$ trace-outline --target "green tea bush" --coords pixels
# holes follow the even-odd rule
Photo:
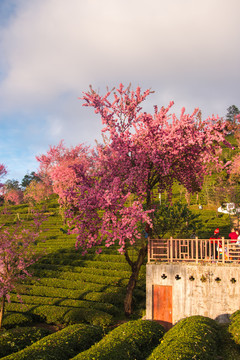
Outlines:
[[[240,310],[239,310],[232,314],[230,318],[231,322],[229,326],[229,331],[233,338],[236,343],[236,344],[240,345]]]
[[[132,360],[136,359],[140,360],[145,359],[151,352],[154,347],[158,344],[164,333],[164,330],[162,326],[156,322],[145,320],[134,320],[136,321],[131,321],[119,326],[110,332],[100,341],[94,345],[88,350],[81,353],[74,358],[74,360],[128,360]]]
[[[64,317],[66,313],[68,310],[66,307],[56,306],[42,305],[38,305],[40,306],[33,306],[31,309],[31,313],[35,315],[38,319],[45,322],[49,324],[60,324],[64,323]]]
[[[43,277],[38,279],[37,280],[32,278],[27,282],[24,283],[28,285],[40,286],[44,286],[58,288],[70,289],[77,290],[84,289],[89,285],[81,281],[73,281],[55,278],[53,277],[44,277],[47,276],[51,276],[51,272],[50,275],[46,270],[46,274],[39,274],[37,275]]]
[[[81,308],[77,309],[72,309],[67,312],[64,317],[64,323],[71,324],[79,323],[81,322],[85,322],[90,323],[90,324],[99,326],[104,327],[110,326],[113,322],[113,316],[104,312],[89,308],[88,309],[84,308]]]
[[[75,308],[63,306],[39,305],[32,305],[27,308],[21,308],[24,310],[25,309],[26,313],[18,315],[24,318],[29,317],[29,313],[33,316],[36,321],[40,321],[44,322],[48,324],[65,324],[63,323],[72,324],[82,322],[88,323],[94,325],[99,325],[105,327],[110,325],[113,321],[113,315],[89,306],[88,308]],[[13,309],[20,310],[21,304],[16,304],[10,303],[9,306],[13,311]],[[14,318],[14,312],[10,314]]]
[[[86,291],[84,290],[77,290],[60,288],[56,287],[40,286],[34,286],[22,285],[21,288],[21,293],[31,295],[38,296],[68,298],[76,298],[76,299],[80,298],[84,295]]]
[[[124,293],[114,292],[116,293],[98,292],[91,292],[84,295],[84,299],[87,300],[93,301],[106,303],[110,303],[116,306],[123,306],[125,295]]]
[[[102,269],[103,272],[102,275],[105,275],[106,270],[112,272],[116,272],[117,276],[119,271],[127,274],[131,272],[128,264],[120,262],[115,263],[103,261],[98,261],[93,259],[91,260],[83,260],[83,259],[80,253],[76,253],[75,249],[66,253],[65,251],[64,255],[65,257],[69,256],[69,264],[61,265],[56,262],[52,264],[48,263],[47,258],[39,263],[34,264],[33,267],[35,269],[39,268],[46,269],[54,269],[58,268],[60,270],[77,272],[78,271],[82,272],[83,271],[87,271],[87,269],[98,269],[99,273]],[[73,253],[77,259],[81,262],[81,266],[75,267],[71,266],[71,257]],[[59,247],[59,243],[57,243],[55,249],[57,253]],[[49,247],[53,248],[53,246],[50,246],[49,241],[48,243]]]
[[[160,345],[156,347],[148,358],[148,360],[175,360],[179,359],[184,360],[196,359],[199,360],[212,360],[218,358],[219,336],[219,327],[215,321],[207,317],[199,316],[191,316],[180,321],[164,335]]]
[[[0,335],[0,357],[3,357],[13,353],[21,350],[28,346],[32,345],[33,343],[50,334],[50,330],[40,328],[32,327],[21,327],[23,328],[18,327],[18,328],[3,331]]]
[[[6,313],[3,318],[3,321],[2,326],[7,329],[9,329],[18,326],[25,326],[30,324],[34,321],[33,320],[31,316],[32,315],[20,313],[14,312],[16,313]]]
[[[54,297],[31,296],[25,295],[21,295],[22,300],[26,307],[18,303],[17,302],[15,306],[15,301],[18,301],[16,294],[12,294],[11,297],[12,310],[15,307],[20,305],[23,311],[27,311],[29,306],[40,305],[54,305],[70,307],[77,308],[91,308],[109,313],[109,314],[114,316],[119,315],[120,311],[118,307],[114,305],[109,303],[105,303],[93,302],[85,300],[69,299]]]
[[[92,263],[91,267],[72,267],[72,268],[68,265],[61,265],[57,267],[53,264],[48,264],[48,267],[44,266],[45,264],[40,268],[40,264],[38,264],[39,266],[35,268],[34,269],[34,275],[37,277],[41,277],[45,276],[55,278],[61,278],[63,274],[61,273],[66,272],[74,274],[76,273],[77,279],[74,279],[80,281],[84,282],[81,279],[81,275],[84,274],[92,274],[100,276],[109,276],[118,278],[120,277],[125,279],[129,277],[130,273],[129,271],[121,270],[122,269],[117,270],[105,268],[100,268],[94,267],[94,262],[90,262]]]
[[[74,356],[78,353],[87,349],[96,342],[100,340],[103,334],[101,328],[89,325],[77,324],[75,325],[71,325],[67,327],[62,330],[55,333],[47,336],[24,349],[16,353],[7,356],[2,359],[7,360],[27,360],[31,359],[38,360],[67,360]]]
[[[53,271],[45,271],[35,272],[35,276],[40,277],[38,276],[44,277],[42,276],[53,277],[59,279],[63,279],[71,281],[77,281],[95,283],[107,285],[116,285],[121,282],[121,286],[126,286],[128,282],[128,278],[125,274],[121,275],[118,271],[118,276],[114,276],[98,275],[97,273],[97,269],[96,271],[92,271],[92,274],[84,271],[80,272],[55,271],[51,270]]]

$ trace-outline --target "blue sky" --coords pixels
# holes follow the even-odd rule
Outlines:
[[[155,92],[146,103],[145,111],[151,111],[154,104],[166,106],[172,99],[175,103],[174,112],[178,115],[183,105],[190,114],[195,107],[199,107],[205,117],[213,114],[226,115],[227,108],[234,104],[240,108],[239,88],[240,38],[240,24],[239,20],[240,6],[239,0],[84,0],[0,0],[0,163],[4,163],[8,169],[7,178],[21,180],[27,172],[35,171],[38,165],[35,156],[46,152],[50,145],[57,145],[62,138],[67,146],[73,146],[82,143],[94,145],[94,139],[100,140],[101,121],[90,109],[84,108],[78,99],[90,84],[104,94],[107,86],[111,87],[120,83],[127,85],[131,82],[133,87],[140,85],[144,90],[150,87]]]

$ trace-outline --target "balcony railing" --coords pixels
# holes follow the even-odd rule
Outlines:
[[[211,262],[226,263],[231,262],[236,263],[240,263],[240,245],[232,240],[223,238],[211,240],[207,239],[198,239],[197,237],[194,239],[149,239],[148,250],[148,262],[154,261],[167,262],[196,262],[194,263],[203,262]]]

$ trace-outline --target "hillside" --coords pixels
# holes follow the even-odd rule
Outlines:
[[[125,289],[130,273],[130,269],[123,255],[119,254],[116,248],[104,249],[102,254],[98,255],[93,250],[83,257],[80,252],[75,250],[75,235],[68,235],[62,232],[62,219],[59,213],[57,201],[50,201],[47,206],[48,219],[43,226],[48,231],[42,235],[46,237],[46,241],[37,243],[38,249],[43,255],[39,261],[32,267],[33,277],[19,287],[23,304],[19,300],[14,292],[11,296],[11,302],[6,305],[5,323],[12,313],[23,313],[31,316],[34,321],[60,325],[82,322],[104,326],[108,326],[124,318],[123,309],[123,301],[125,294]],[[145,307],[145,270],[143,266],[140,276],[139,284],[135,292],[135,316],[140,316]],[[11,224],[19,217],[28,221],[29,217],[27,204],[26,205],[11,206],[10,213],[1,216],[1,223]]]
[[[43,356],[47,359],[59,359],[59,354],[64,355],[66,359],[91,357],[93,353],[101,359],[115,358],[127,359],[136,353],[136,359],[146,359],[148,353],[154,360],[155,354],[169,354],[176,350],[164,345],[173,334],[176,342],[171,345],[181,350],[181,354],[188,354],[190,350],[195,354],[195,342],[199,342],[199,358],[211,359],[212,350],[210,346],[206,353],[201,351],[201,344],[205,342],[206,331],[201,332],[201,328],[194,328],[195,334],[192,338],[192,345],[184,328],[179,330],[186,338],[182,344],[182,337],[174,336],[175,327],[164,336],[162,341],[158,328],[154,328],[155,324],[149,321],[149,332],[144,333],[139,322],[129,323],[129,334],[125,332],[126,338],[122,337],[121,323],[130,321],[124,317],[123,302],[130,272],[130,268],[123,255],[119,254],[116,247],[104,248],[102,254],[96,254],[94,248],[83,258],[80,252],[75,249],[75,236],[64,233],[64,228],[56,199],[52,199],[45,204],[48,219],[43,226],[47,231],[41,236],[46,238],[46,242],[40,242],[36,245],[38,250],[42,255],[41,259],[32,266],[33,277],[20,285],[22,304],[15,293],[11,293],[11,303],[7,304],[3,325],[5,329],[0,337],[0,357],[7,355],[6,359],[26,359],[30,357]],[[201,226],[198,230],[198,235],[208,238],[214,228],[219,227],[222,233],[227,235],[230,227],[230,220],[228,215],[218,214],[214,208],[206,207],[201,210],[193,203],[190,207],[192,211],[199,215]],[[214,347],[218,349],[219,359],[236,360],[240,358],[239,351],[226,329],[219,328],[218,333],[211,341]],[[11,225],[19,219],[25,219],[27,223],[31,221],[31,215],[26,204],[1,208],[0,223]],[[144,315],[145,307],[145,264],[141,270],[139,281],[134,293],[134,313],[131,319],[139,319]],[[232,332],[236,338],[238,332],[238,325],[234,325]],[[152,345],[147,349],[145,344],[153,341]],[[213,320],[204,320],[212,323],[211,327],[215,327]],[[209,335],[214,330],[209,329]],[[141,350],[146,348],[146,354]],[[134,249],[131,255],[134,257]],[[48,351],[45,350],[48,343]]]

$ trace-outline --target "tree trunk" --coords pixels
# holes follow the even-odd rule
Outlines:
[[[131,267],[132,271],[127,287],[126,294],[124,301],[124,308],[125,314],[126,316],[130,316],[132,312],[132,306],[133,292],[135,288],[138,278],[139,273],[141,266],[143,263],[147,253],[147,244],[146,244],[142,246],[142,247],[139,251],[137,260],[133,262],[129,257],[127,250],[125,253],[125,257],[127,261]]]
[[[5,294],[2,298],[0,313],[0,330],[2,327],[2,322],[4,313],[5,305],[5,298],[6,300]]]

